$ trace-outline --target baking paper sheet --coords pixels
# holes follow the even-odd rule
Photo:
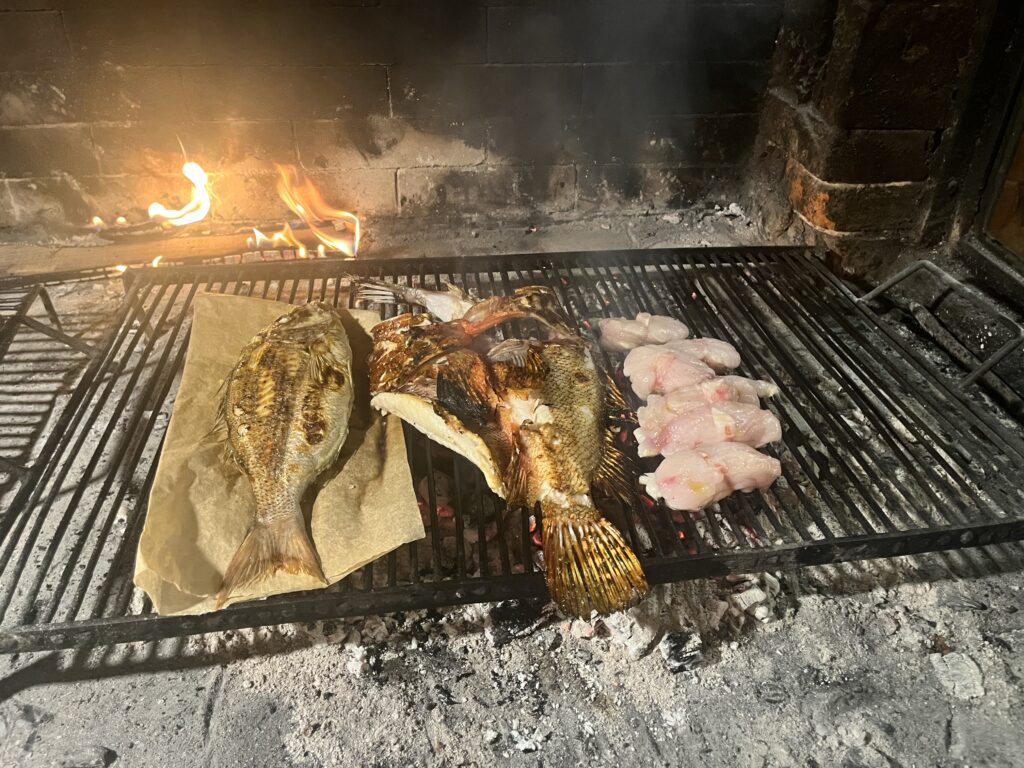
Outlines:
[[[212,612],[223,573],[250,526],[255,508],[249,480],[226,456],[224,444],[209,438],[220,400],[222,382],[232,369],[243,346],[259,331],[290,309],[288,305],[275,301],[201,293],[194,298],[192,330],[185,365],[150,496],[145,524],[139,543],[134,582],[149,595],[157,612],[166,615]],[[375,313],[359,310],[341,311],[352,349],[355,396],[349,434],[338,460],[307,492],[303,506],[325,574],[331,583],[403,544],[423,538],[425,534],[412,483],[400,419],[393,416],[384,417],[370,409],[366,363],[371,347],[369,328],[380,319]],[[309,576],[278,573],[228,601],[233,602],[323,586]]]

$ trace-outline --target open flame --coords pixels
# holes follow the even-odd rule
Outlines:
[[[302,175],[294,166],[274,164],[280,175],[277,186],[278,194],[291,210],[320,242],[317,248],[318,256],[324,256],[328,248],[352,257],[357,254],[361,233],[359,218],[352,213],[330,206],[310,179]],[[255,244],[292,245],[302,259],[308,257],[308,249],[298,238],[290,226],[286,223],[282,230],[269,236],[254,227]]]
[[[177,227],[183,226],[197,222],[205,218],[211,209],[211,197],[207,187],[208,181],[208,175],[198,163],[190,161],[182,165],[182,173],[193,185],[192,197],[188,204],[177,210],[168,209],[159,202],[153,202],[148,209],[148,213],[151,219],[162,220],[164,224]]]

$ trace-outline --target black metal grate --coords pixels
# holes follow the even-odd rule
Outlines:
[[[635,546],[652,583],[728,573],[905,554],[1024,538],[1021,481],[1024,474],[1024,445],[1016,425],[978,407],[929,369],[895,331],[881,324],[807,249],[753,248],[557,254],[494,258],[370,261],[321,260],[137,270],[126,277],[126,296],[110,334],[101,343],[39,455],[41,459],[0,520],[0,650],[7,652],[151,639],[225,629],[545,594],[529,510],[509,510],[489,493],[474,466],[407,429],[409,460],[422,497],[428,537],[385,556],[329,589],[268,599],[200,617],[159,617],[132,584],[135,550],[144,519],[145,503],[187,346],[192,298],[202,291],[258,296],[293,303],[318,298],[347,306],[350,273],[431,288],[449,280],[484,296],[538,283],[553,287],[570,314],[579,320],[647,311],[678,316],[699,334],[731,340],[744,356],[742,374],[775,380],[782,392],[769,406],[783,421],[784,440],[774,448],[785,469],[778,483],[765,493],[734,496],[698,515],[675,513],[638,495],[631,507],[606,510]],[[438,503],[448,484],[449,504]]]

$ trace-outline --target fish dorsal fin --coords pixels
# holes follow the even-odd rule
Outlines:
[[[634,497],[634,479],[639,473],[631,456],[623,450],[620,441],[620,434],[624,427],[610,422],[605,428],[602,439],[603,445],[601,459],[594,473],[593,480],[594,487],[621,502],[628,505]]]
[[[526,504],[529,487],[529,470],[522,444],[520,439],[516,439],[512,446],[512,453],[504,474],[503,481],[506,491],[506,498],[509,508]]]
[[[497,343],[488,350],[487,357],[492,362],[500,362],[509,363],[518,367],[525,367],[527,362],[527,356],[532,346],[530,340],[513,338]]]

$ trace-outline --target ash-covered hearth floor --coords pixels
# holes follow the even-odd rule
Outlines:
[[[641,611],[608,623],[564,625],[531,608],[473,606],[431,615],[417,614],[260,630],[118,648],[105,655],[36,654],[4,658],[0,715],[5,726],[0,763],[23,766],[179,765],[408,766],[758,766],[1020,766],[1020,723],[1024,718],[1024,610],[1024,557],[1019,546],[1008,545],[889,561],[808,569],[780,575],[782,584],[766,624],[747,619],[737,632],[731,612],[716,629],[710,614],[720,597],[753,586],[692,580],[655,598],[662,627],[703,633],[703,666],[673,675],[659,649],[654,617]]]

